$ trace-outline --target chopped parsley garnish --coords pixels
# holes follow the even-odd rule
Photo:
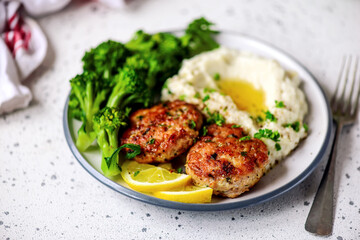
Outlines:
[[[239,141],[244,141],[249,140],[252,138],[249,136],[245,136],[241,138],[240,137]]]
[[[215,73],[213,77],[213,79],[217,81],[220,80],[220,74],[219,73]]]
[[[139,119],[141,121],[142,120],[144,116],[140,115],[135,118]]]
[[[218,126],[222,126],[225,122],[225,119],[223,115],[222,115],[218,112],[211,113],[208,108],[209,107],[205,107],[204,110],[206,111],[209,116],[207,119],[207,123],[210,124],[214,123],[218,125]]]
[[[182,173],[183,169],[181,167],[177,169],[177,173]]]
[[[275,107],[278,108],[284,108],[285,106],[283,102],[284,101],[279,101],[275,100]]]
[[[276,142],[278,142],[280,137],[280,135],[278,131],[273,131],[269,129],[259,129],[259,131],[258,132],[254,134],[254,138],[259,138],[257,139],[263,138],[267,138],[272,140]]]
[[[180,95],[179,98],[179,100],[184,101],[186,97],[185,93],[184,95]]]
[[[241,152],[241,156],[247,156],[247,152]]]
[[[265,118],[266,120],[270,120],[272,122],[276,122],[277,120],[275,116],[269,111],[266,111],[265,114],[266,115]]]
[[[205,127],[207,126],[203,126],[202,131],[202,136],[206,136],[208,131],[209,130]]]
[[[168,125],[164,124],[159,124],[160,127],[166,127]]]
[[[209,94],[208,96],[207,94],[202,100],[202,102],[205,102],[209,100],[210,98]]]
[[[209,118],[207,120],[208,123],[214,123],[218,125],[218,126],[222,126],[225,122],[225,119],[220,113],[216,112],[212,114],[211,114]]]
[[[306,132],[308,132],[308,125],[305,123],[304,122],[303,126]]]
[[[195,92],[197,93],[194,95],[195,98],[200,99],[201,97],[199,92]]]
[[[149,144],[154,144],[155,143],[155,139],[151,138],[153,139],[151,139],[146,143]]]
[[[135,177],[141,172],[139,171],[135,171],[134,173],[134,177]]]
[[[123,145],[119,147],[114,151],[110,157],[105,157],[104,159],[106,163],[108,168],[110,167],[111,163],[112,160],[115,155],[124,148],[128,148],[130,150],[126,153],[125,158],[128,159],[132,159],[141,153],[141,149],[140,145],[132,144],[123,144]],[[121,168],[122,167],[119,167],[120,171],[122,171]]]
[[[240,125],[235,125],[235,124],[230,127],[232,128],[240,128],[242,126]]]
[[[188,124],[191,129],[195,129],[196,127],[196,122],[193,120],[189,120]]]
[[[275,146],[276,151],[280,151],[281,149],[281,145],[278,143],[276,143]]]
[[[205,139],[206,144],[207,143],[212,142],[212,140],[210,139]]]
[[[203,92],[204,90],[204,93],[212,93],[217,91],[215,89],[207,88],[208,87],[204,88]]]
[[[299,132],[300,128],[300,124],[299,121],[295,121],[297,122],[285,124],[282,126],[287,127],[291,127],[295,132]]]
[[[256,122],[259,123],[264,121],[264,120],[261,116],[257,116],[256,118]]]

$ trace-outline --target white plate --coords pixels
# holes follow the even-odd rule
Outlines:
[[[309,128],[309,134],[291,154],[276,166],[268,173],[248,192],[235,199],[227,199],[214,197],[212,203],[204,204],[189,204],[169,201],[160,199],[144,194],[140,193],[128,188],[121,178],[115,179],[109,179],[102,175],[100,168],[101,158],[100,151],[97,149],[84,153],[80,153],[74,144],[77,130],[79,126],[79,122],[70,118],[68,114],[68,99],[65,105],[63,121],[65,136],[72,152],[81,165],[93,176],[101,182],[114,190],[132,198],[148,203],[170,208],[201,211],[223,210],[248,206],[269,200],[289,190],[298,184],[308,176],[317,166],[324,154],[328,145],[332,126],[332,119],[330,109],[326,98],[323,91],[314,77],[309,71],[292,57],[278,49],[265,43],[241,34],[226,32],[218,35],[217,39],[220,44],[231,48],[250,51],[261,56],[277,60],[285,69],[295,71],[298,73],[302,81],[302,88],[306,95],[309,108],[309,112],[306,118]]]

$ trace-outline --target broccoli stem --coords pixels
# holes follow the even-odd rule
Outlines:
[[[119,104],[119,108],[122,109],[124,108],[130,104],[143,103],[143,100],[137,95],[131,95],[129,96]],[[144,107],[148,107],[147,104],[144,104]]]
[[[83,124],[79,130],[78,131],[78,137],[76,141],[76,147],[82,152],[83,152],[93,143],[96,138],[96,133],[93,131],[87,132],[89,131],[85,130],[90,128],[85,124],[87,123],[83,123]]]
[[[92,114],[93,96],[93,84],[91,83],[87,83],[86,86],[85,104],[85,111],[87,116],[86,117],[89,123],[90,121],[91,123],[90,127],[92,124]]]
[[[108,91],[101,91],[96,97],[93,104],[92,115],[93,118],[93,115],[97,113],[100,109],[100,106],[103,101],[106,100],[107,95]]]
[[[110,68],[106,69],[103,73],[103,78],[105,79],[109,79],[110,77],[110,75],[111,69]]]
[[[81,109],[84,109],[85,105],[84,101],[81,94],[81,90],[79,88],[75,87],[73,87],[73,91],[79,102]]]
[[[121,93],[114,91],[113,91],[109,98],[107,105],[107,107],[118,107],[119,102],[120,103],[123,98],[125,94],[126,93],[120,92]]]
[[[93,121],[92,121],[94,113],[95,113],[99,110],[100,104],[100,100],[102,99],[96,99],[96,104],[98,104],[98,106],[94,105],[93,90],[93,84],[89,83],[86,86],[86,94],[84,99],[85,100],[80,103],[84,105],[85,115],[85,119],[83,120],[83,124],[79,130],[78,131],[78,137],[76,141],[76,145],[79,150],[83,152],[84,151],[93,143],[96,138],[96,135],[93,129]]]
[[[116,175],[120,174],[120,170],[118,166],[119,160],[119,155],[117,154],[112,158],[111,159],[111,163],[110,161],[109,168],[105,158],[111,157],[115,150],[117,149],[118,145],[118,130],[111,132],[103,129],[99,132],[98,136],[97,141],[102,151],[102,157],[101,168],[103,172],[106,177],[116,176]]]
[[[126,85],[121,81],[119,81],[115,86],[113,90],[112,91],[107,103],[107,107],[112,107],[110,108],[118,107],[119,103],[123,101],[121,100],[128,94],[125,88]]]

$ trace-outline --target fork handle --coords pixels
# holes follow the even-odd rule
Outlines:
[[[305,229],[309,232],[323,236],[332,234],[333,222],[333,217],[334,195],[334,184],[336,159],[338,140],[343,127],[341,120],[337,125],[334,140],[330,154],[330,158],[328,162],[314,200],[305,224]]]

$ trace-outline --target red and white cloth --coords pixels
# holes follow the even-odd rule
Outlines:
[[[66,6],[72,0],[19,0],[21,1],[0,0],[0,114],[11,112],[17,109],[27,107],[32,99],[32,95],[28,87],[24,86],[22,83],[36,68],[40,66],[46,56],[47,48],[47,39],[39,26],[32,18],[22,15],[19,10],[22,4],[27,14],[34,16],[39,16],[57,11]],[[124,5],[125,0],[98,0],[111,8],[119,8]]]
[[[16,109],[26,107],[33,98],[29,89],[21,84],[21,80],[26,79],[27,76],[41,64],[45,56],[47,47],[47,42],[45,37],[36,22],[28,18],[22,18],[19,12],[20,2],[7,2],[1,1],[0,4],[0,114],[12,111]]]

